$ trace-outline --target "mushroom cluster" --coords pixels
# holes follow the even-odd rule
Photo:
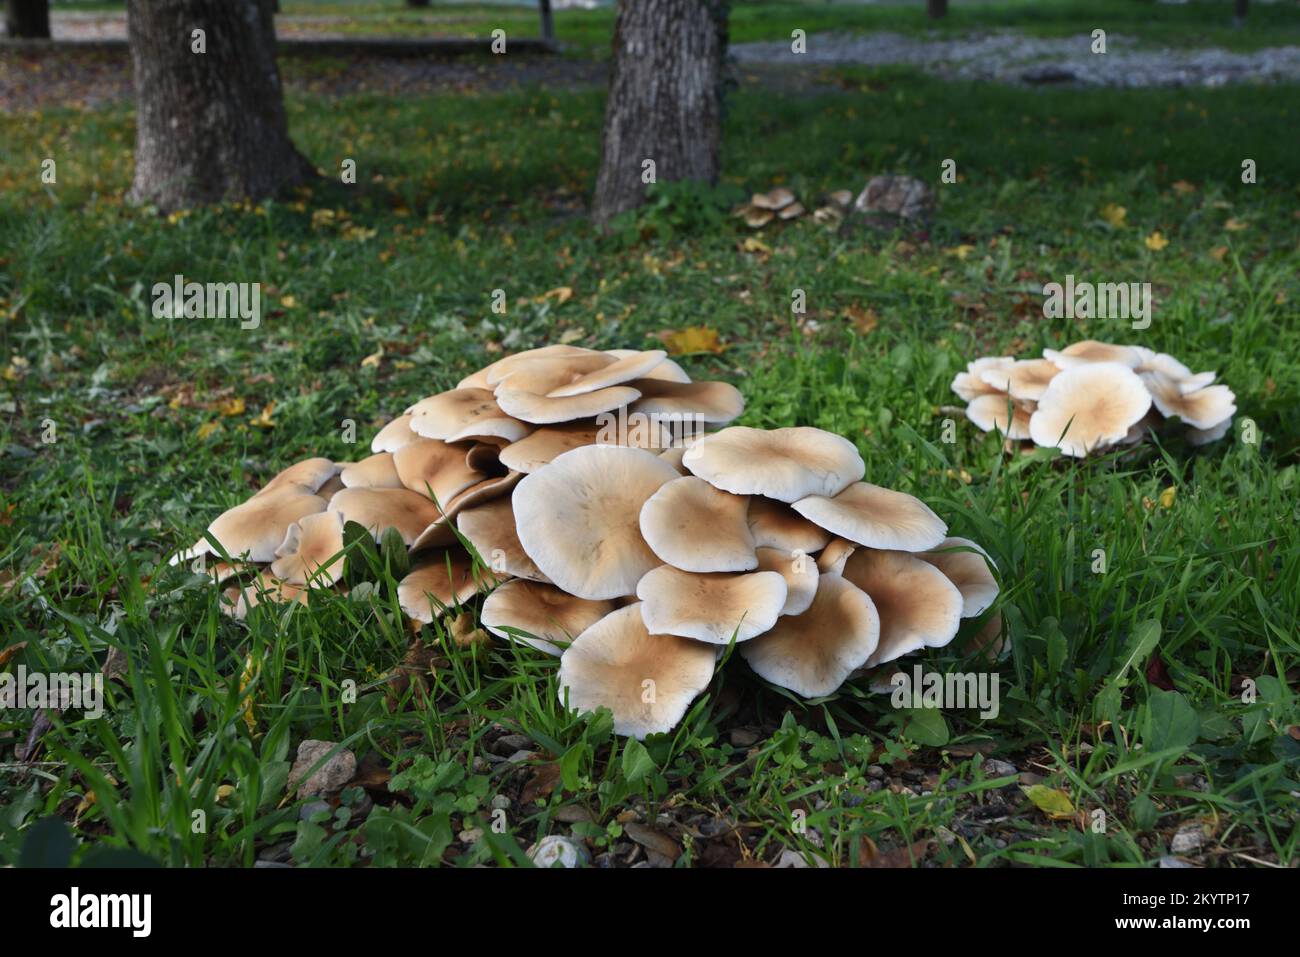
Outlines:
[[[1006,356],[975,358],[952,382],[952,390],[967,402],[966,415],[982,431],[998,430],[1010,444],[1027,442],[1040,447],[1058,448],[1067,455],[1079,458],[1111,447],[1136,444],[1167,419],[1178,418],[1186,427],[1187,440],[1194,445],[1204,445],[1222,438],[1229,431],[1236,409],[1234,393],[1225,385],[1215,383],[1215,372],[1194,373],[1174,357],[1145,347],[1083,340],[1061,350],[1043,349],[1044,358],[1020,360]]]
[[[774,220],[784,221],[798,218],[806,213],[806,209],[791,190],[785,187],[775,187],[767,192],[753,194],[749,202],[741,205],[733,211],[734,215],[744,219],[746,225],[753,229],[760,229]]]
[[[558,656],[561,701],[579,712],[609,707],[618,733],[639,737],[672,729],[711,680],[718,660],[732,642],[758,676],[807,698],[826,696],[852,676],[914,652],[951,643],[963,619],[982,615],[999,593],[990,562],[975,542],[948,536],[946,524],[920,499],[863,481],[866,465],[851,441],[820,429],[725,427],[744,410],[741,394],[725,382],[693,382],[664,352],[547,346],[501,359],[444,392],[418,401],[377,433],[369,457],[345,464],[318,457],[293,465],[210,525],[204,538],[172,561],[218,552],[230,557],[205,569],[223,585],[227,611],[241,619],[258,602],[306,602],[312,588],[342,588],[345,523],[357,523],[378,541],[396,534],[410,551],[411,569],[398,584],[398,603],[407,617],[427,623],[487,590],[477,620],[491,634]]]

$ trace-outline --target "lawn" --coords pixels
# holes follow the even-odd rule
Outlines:
[[[132,171],[133,115],[124,107],[0,117],[0,361],[0,659],[7,670],[98,671],[115,649],[104,716],[56,715],[25,763],[12,756],[32,731],[31,712],[0,712],[0,863],[13,862],[38,821],[61,817],[79,841],[78,858],[121,848],[173,865],[517,863],[542,834],[575,834],[620,867],[643,854],[629,834],[652,824],[679,847],[678,867],[776,861],[786,849],[841,864],[957,866],[1151,864],[1172,853],[1207,866],[1298,863],[1300,431],[1300,229],[1295,88],[1118,91],[952,86],[905,71],[826,71],[816,93],[782,97],[746,84],[730,96],[722,187],[662,190],[645,212],[600,237],[581,215],[597,166],[602,98],[594,91],[395,98],[289,96],[294,139],[327,175],[294,198],[158,217],[121,204]],[[398,611],[391,568],[379,568],[377,587],[228,620],[207,580],[164,560],[281,467],[313,453],[346,461],[386,419],[504,353],[556,340],[595,347],[656,348],[663,332],[695,327],[711,349],[677,356],[692,374],[734,382],[748,399],[744,425],[819,425],[855,439],[873,482],[918,494],[997,562],[1007,642],[999,715],[900,711],[859,681],[827,699],[804,703],[732,663],[674,733],[638,744],[613,736],[608,718],[567,715],[556,700],[556,659],[499,642],[461,651],[439,627],[414,633]],[[1179,441],[1084,461],[1004,456],[998,441],[959,419],[955,444],[942,441],[951,377],[976,354],[1028,355],[1084,337],[1140,343],[1219,374],[1258,433],[1195,449]],[[810,199],[882,171],[909,172],[937,183],[939,214],[925,232],[838,234],[808,219],[751,235],[727,211],[738,197],[781,181]],[[148,290],[177,273],[202,281],[259,281],[271,308],[255,331],[229,320],[153,319]],[[1042,285],[1066,276],[1154,284],[1153,324],[1043,319]],[[339,742],[362,758],[362,773],[334,807],[308,807],[284,793],[296,746],[309,738]],[[988,668],[952,647],[922,656],[933,670]],[[1069,804],[1053,818],[1030,799],[1055,791]],[[343,159],[357,159],[358,185],[338,183]],[[43,158],[57,158],[58,185],[40,183]],[[938,185],[945,158],[957,160],[958,183]],[[807,292],[807,313],[791,314],[792,290]],[[1256,160],[1258,183],[1241,183],[1244,158]],[[509,297],[504,317],[488,308],[496,288]]]

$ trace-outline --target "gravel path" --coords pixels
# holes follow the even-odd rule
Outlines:
[[[1106,55],[1091,53],[1091,36],[1056,38],[1029,37],[1013,31],[999,31],[951,39],[919,39],[889,32],[851,35],[819,34],[808,37],[806,53],[793,55],[788,42],[738,44],[731,48],[738,62],[745,65],[876,65],[905,64],[918,66],[946,78],[1022,83],[1068,82],[1083,85],[1131,87],[1154,86],[1216,86],[1238,82],[1300,81],[1300,46],[1275,47],[1246,53],[1235,53],[1216,48],[1182,49],[1155,49],[1138,46],[1132,38],[1108,35]]]

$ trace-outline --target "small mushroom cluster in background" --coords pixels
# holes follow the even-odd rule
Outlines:
[[[1010,445],[1022,443],[1059,450],[1078,458],[1116,446],[1135,445],[1167,419],[1178,418],[1186,427],[1187,440],[1194,445],[1204,445],[1222,438],[1229,431],[1236,409],[1234,393],[1225,385],[1214,384],[1215,372],[1194,373],[1174,357],[1145,347],[1084,340],[1060,350],[1044,349],[1044,358],[1023,360],[1002,356],[974,359],[953,379],[952,390],[968,403],[965,414],[980,430],[1000,432]]]
[[[395,532],[409,549],[412,570],[398,583],[398,604],[411,619],[428,623],[486,591],[478,621],[489,633],[558,656],[561,699],[578,712],[609,707],[620,734],[640,737],[674,728],[713,677],[717,661],[732,642],[756,674],[809,699],[831,694],[847,679],[910,653],[951,643],[963,619],[983,615],[999,593],[990,562],[975,542],[948,536],[946,523],[918,498],[863,481],[866,465],[851,441],[820,429],[723,427],[743,412],[741,393],[724,382],[694,382],[662,352],[548,346],[501,359],[444,392],[418,401],[374,436],[371,456],[347,464],[316,457],[289,467],[248,500],[217,517],[201,540],[172,561],[213,553],[212,538],[232,560],[206,568],[223,585],[227,611],[241,619],[258,602],[306,602],[312,588],[342,588],[345,522],[365,527],[377,542]],[[450,631],[463,636],[465,616],[459,614]]]
[[[213,539],[233,561],[205,562],[205,571],[226,587],[224,609],[239,619],[260,602],[306,602],[310,588],[342,588],[344,524],[351,521],[370,531],[376,542],[395,532],[409,551],[413,570],[399,584],[398,600],[405,614],[425,623],[506,577],[533,570],[521,553],[482,554],[490,568],[477,567],[463,540],[478,544],[509,511],[508,495],[521,478],[565,451],[599,441],[629,441],[655,449],[670,446],[673,429],[659,424],[676,418],[722,425],[743,412],[743,398],[733,386],[720,382],[695,382],[661,350],[604,352],[558,344],[508,356],[461,381],[455,389],[420,400],[382,428],[371,443],[372,455],[351,463],[313,457],[284,470],[247,501],[218,516],[198,543],[173,557],[172,563],[214,554]],[[604,415],[615,423],[631,419],[644,425],[629,429],[609,428]]]
[[[775,220],[785,221],[795,219],[805,214],[807,210],[791,190],[785,187],[775,187],[767,192],[753,194],[749,202],[741,205],[733,211],[733,215],[744,219],[746,225],[753,229],[760,229]]]

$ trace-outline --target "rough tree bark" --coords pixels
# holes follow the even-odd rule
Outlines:
[[[315,172],[289,139],[275,52],[272,0],[128,0],[128,33],[134,69],[137,110],[136,169],[128,201],[155,204],[164,211],[230,199],[261,199],[308,180]],[[196,52],[195,30],[203,30],[204,52]]]
[[[50,38],[49,0],[5,0],[5,21],[7,36],[14,38]]]
[[[948,8],[948,0],[927,0],[927,16],[931,19],[940,19],[946,16]]]
[[[718,178],[721,131],[722,68],[727,44],[727,0],[621,0],[613,40],[614,62],[604,122],[602,156],[592,209],[593,219],[603,226],[615,215],[640,205],[645,199],[645,161],[653,160],[655,181],[698,180],[713,183]]]

